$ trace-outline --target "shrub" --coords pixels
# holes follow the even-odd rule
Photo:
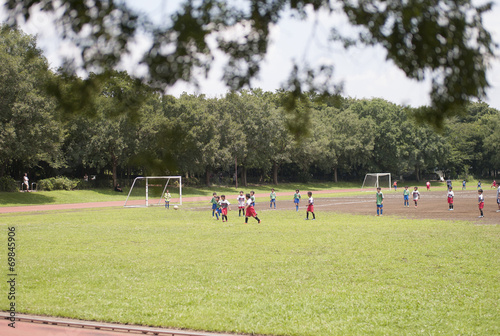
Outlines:
[[[38,188],[39,190],[48,191],[54,190],[53,182],[54,178],[49,178],[47,179],[43,179],[38,181]]]
[[[77,180],[72,180],[66,177],[51,177],[53,178],[44,179],[39,181],[38,184],[38,188],[41,190],[47,191],[56,190],[73,190],[77,186],[79,181]]]
[[[12,177],[8,176],[2,176],[4,177],[0,177],[0,191],[13,192],[17,191],[17,184],[16,182]]]

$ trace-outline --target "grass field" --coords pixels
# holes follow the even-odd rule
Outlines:
[[[209,211],[146,209],[102,209],[2,215],[0,230],[6,242],[8,226],[15,226],[18,251],[18,307],[20,312],[95,320],[218,331],[281,335],[500,335],[500,285],[498,278],[500,271],[500,225],[474,225],[464,222],[423,220],[401,220],[389,217],[372,217],[319,212],[317,221],[303,221],[303,214],[292,211],[269,211],[261,213],[262,225],[252,221],[246,226],[235,210],[229,213],[230,223],[212,221]],[[6,243],[5,251],[0,254],[0,265],[6,265]],[[0,292],[7,293],[6,281],[1,280]],[[0,309],[7,310],[6,300],[0,300]]]
[[[46,192],[42,191],[29,193],[16,193],[0,192],[0,206],[13,206],[36,205],[78,203],[95,202],[118,201],[125,201],[128,193],[129,189],[125,188],[123,193],[118,193],[110,189],[81,190],[67,191],[50,191]],[[187,187],[183,187],[183,197],[205,196],[210,197],[214,191],[220,194],[224,193],[236,196],[241,189],[248,193],[252,189],[257,193],[269,193],[271,188],[275,188],[276,192],[289,192],[291,196],[296,189],[300,189],[304,198],[306,195],[306,191],[331,190],[340,189],[359,189],[361,184],[353,182],[341,182],[337,183],[329,182],[318,183],[305,184],[295,183],[285,183],[277,186],[271,185],[252,185],[246,188],[244,187],[239,188],[218,186],[208,187],[197,187],[199,188]],[[131,196],[130,200],[144,199],[144,190],[135,189]],[[159,187],[153,187],[150,192],[151,197],[159,197],[163,188]],[[433,189],[438,188],[445,190],[444,183],[433,182]],[[322,195],[318,194],[314,197],[334,197],[339,195],[333,194]],[[178,197],[178,191],[172,188],[170,188],[173,197]],[[423,181],[419,184],[410,184],[410,186],[419,185],[424,186]],[[348,195],[356,195],[360,192],[353,192]],[[402,188],[397,190],[402,192]]]

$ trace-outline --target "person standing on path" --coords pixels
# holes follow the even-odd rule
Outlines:
[[[29,192],[29,179],[27,173],[25,173],[23,177],[23,185],[22,189],[24,189],[24,184],[26,187],[26,191]]]
[[[276,193],[274,188],[271,189],[270,198],[270,210],[272,207],[274,203],[274,209],[276,209]]]
[[[296,209],[297,212],[298,210],[301,197],[299,190],[297,189],[294,195],[294,202]]]

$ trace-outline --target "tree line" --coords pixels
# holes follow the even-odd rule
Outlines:
[[[236,176],[242,185],[252,182],[307,181],[311,179],[338,180],[359,180],[368,172],[389,172],[398,177],[420,180],[440,169],[453,178],[465,175],[496,176],[500,167],[500,112],[481,102],[472,102],[465,105],[438,130],[418,121],[425,108],[404,107],[381,99],[359,99],[308,92],[301,99],[291,101],[289,91],[266,92],[260,89],[233,91],[219,97],[208,97],[204,95],[184,94],[178,97],[163,94],[132,78],[125,72],[111,71],[104,76],[91,74],[94,78],[91,82],[50,70],[46,59],[36,45],[36,38],[4,25],[0,32],[0,175],[19,179],[26,170],[36,179],[59,175],[81,178],[85,174],[111,178],[113,185],[139,175],[184,175],[188,182],[209,184],[219,180],[232,181]]]

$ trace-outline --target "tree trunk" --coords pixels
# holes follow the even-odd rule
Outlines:
[[[206,184],[209,188],[211,186],[210,182],[210,178],[211,172],[209,168],[207,166],[206,171],[206,175],[205,173],[206,179]]]
[[[238,170],[237,159],[235,156],[235,170],[234,177],[235,187],[237,190],[238,186]]]
[[[337,167],[334,167],[334,182],[337,183],[338,181],[338,171]]]
[[[116,187],[117,185],[117,158],[113,153],[112,155],[112,173],[113,183],[113,187]]]
[[[242,169],[242,182],[245,187],[249,186],[247,184],[247,170],[245,166],[243,166]]]
[[[273,184],[278,185],[278,169],[279,167],[277,163],[275,162],[273,162]]]
[[[415,168],[417,182],[421,181],[420,180],[420,173],[419,168],[417,165]]]

